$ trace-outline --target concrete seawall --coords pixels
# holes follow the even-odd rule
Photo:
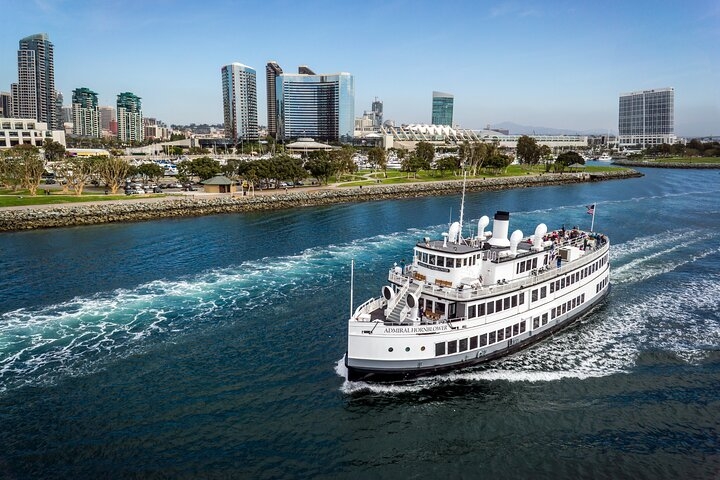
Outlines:
[[[204,198],[172,197],[148,201],[123,201],[111,203],[100,202],[91,204],[79,205],[72,204],[22,208],[0,209],[0,231],[8,231],[149,220],[164,218],[214,214],[262,211],[352,202],[455,194],[462,191],[462,181],[446,181],[442,182],[428,182],[392,185],[376,185],[363,187],[323,189],[313,191],[281,192],[250,197],[235,196]],[[637,177],[642,175],[632,169],[589,174],[581,173],[552,174],[467,180],[467,191],[495,190],[587,182]]]

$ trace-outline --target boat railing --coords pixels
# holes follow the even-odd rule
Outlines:
[[[354,313],[352,319],[356,321],[365,321],[360,319],[361,313],[369,313],[383,307],[384,301],[382,297],[379,298],[371,298],[360,305],[356,308]]]
[[[392,283],[403,285],[410,279],[411,284],[416,282],[422,285],[423,292],[432,295],[440,294],[444,297],[454,300],[468,300],[479,295],[493,295],[511,292],[523,287],[533,285],[567,273],[594,261],[607,252],[608,244],[605,240],[599,247],[591,251],[586,250],[586,254],[579,259],[563,265],[559,268],[549,265],[542,270],[536,271],[536,274],[514,281],[505,283],[475,287],[465,285],[461,288],[441,286],[412,278],[412,272],[408,266],[405,271],[407,275],[398,274],[391,269],[388,278]]]

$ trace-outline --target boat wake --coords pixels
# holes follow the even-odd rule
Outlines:
[[[415,380],[406,384],[387,385],[344,381],[340,391],[347,394],[370,392],[378,394],[395,394],[413,392],[441,387],[449,382],[466,381],[550,382],[572,378],[581,380],[625,373],[635,369],[646,351],[661,351],[682,362],[693,364],[703,361],[720,343],[720,317],[716,309],[720,301],[720,273],[704,277],[690,276],[686,283],[650,290],[646,296],[627,299],[611,294],[605,304],[597,308],[572,327],[531,348],[483,366]],[[611,249],[613,267],[611,271],[612,283],[621,288],[625,284],[648,282],[664,274],[711,255],[720,255],[720,247],[703,245],[716,245],[719,234],[707,231],[675,231],[654,236],[634,239]],[[678,243],[678,238],[692,239]]]

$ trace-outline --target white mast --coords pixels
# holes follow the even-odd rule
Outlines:
[[[464,217],[464,205],[465,193],[466,181],[467,173],[463,172],[464,174],[463,187],[461,204],[460,213],[460,217],[459,221],[460,227],[460,239],[462,239],[463,215]]]
[[[350,293],[350,317],[351,319],[354,312],[353,309],[353,301],[354,279],[354,259],[351,259],[351,272]]]
[[[593,204],[592,205],[592,214],[591,227],[590,232],[594,231],[594,221],[596,208],[597,204],[595,203]]]

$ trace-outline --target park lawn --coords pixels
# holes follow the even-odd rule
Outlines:
[[[382,171],[374,172],[364,171],[371,179],[353,181],[339,185],[342,187],[357,187],[363,185],[381,184],[388,185],[406,183],[412,183],[436,181],[462,180],[462,176],[458,175],[452,175],[449,171],[441,176],[435,171],[418,171],[416,179],[411,174],[409,178],[407,172],[403,172],[396,170],[388,170],[386,179]],[[525,165],[518,165],[512,164],[504,171],[499,173],[490,171],[484,171],[473,177],[468,176],[468,179],[523,176],[530,174],[545,174],[545,165],[537,165],[533,167],[529,167]],[[623,167],[611,166],[586,166],[583,170],[577,170],[587,173],[594,173],[627,169]],[[566,169],[565,173],[570,173],[572,169]]]
[[[720,164],[720,157],[672,157],[668,158],[643,159],[648,162],[665,163],[683,163],[688,164],[692,163],[703,164]]]
[[[124,194],[118,195],[108,195],[93,193],[84,193],[80,196],[72,195],[65,195],[53,192],[51,195],[45,195],[41,188],[36,196],[31,196],[28,190],[20,190],[16,191],[0,189],[0,207],[45,205],[74,203],[85,202],[98,202],[116,200],[125,200],[146,197],[159,197],[164,195],[159,194],[145,195],[134,195],[128,196]]]

